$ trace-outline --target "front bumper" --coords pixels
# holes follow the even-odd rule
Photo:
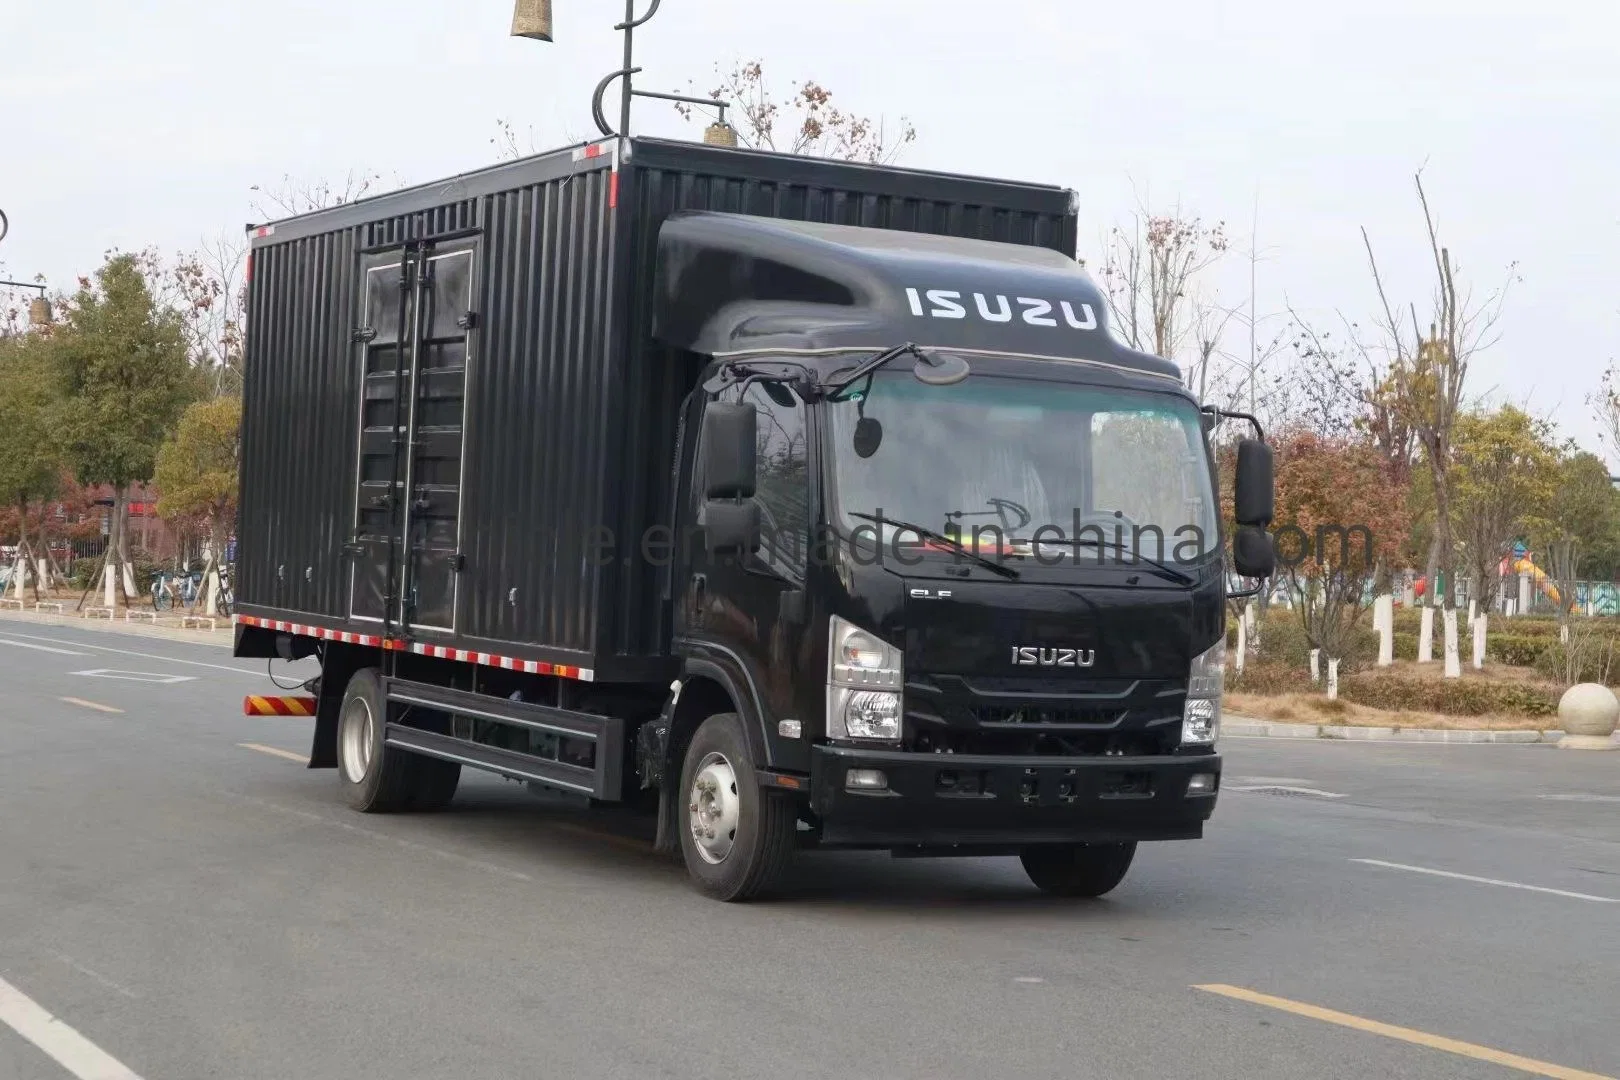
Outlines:
[[[1188,781],[1196,773],[1214,774],[1217,792],[1222,760],[1217,754],[1143,757],[1017,757],[919,753],[822,746],[813,749],[810,801],[821,826],[822,847],[1006,849],[1037,843],[1146,841],[1199,838],[1216,804],[1215,793],[1187,795]],[[879,792],[846,791],[846,773],[851,769],[882,770],[887,779],[887,790]]]

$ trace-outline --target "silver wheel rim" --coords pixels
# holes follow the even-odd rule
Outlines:
[[[717,752],[711,752],[700,762],[689,796],[690,829],[698,854],[709,864],[718,865],[728,857],[734,845],[740,816],[740,799],[735,771],[725,756]]]
[[[369,704],[363,698],[355,698],[346,704],[342,719],[341,758],[345,778],[351,783],[358,784],[364,781],[371,761],[374,731],[374,722]]]

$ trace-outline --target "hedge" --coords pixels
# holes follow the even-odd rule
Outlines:
[[[1409,677],[1385,672],[1357,675],[1340,681],[1340,697],[1351,702],[1387,711],[1420,711],[1448,715],[1475,716],[1493,713],[1536,716],[1551,716],[1556,714],[1559,695],[1552,689],[1531,684],[1488,681],[1477,679],[1440,679],[1425,675]]]

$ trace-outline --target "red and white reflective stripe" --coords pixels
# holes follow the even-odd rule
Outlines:
[[[551,675],[583,681],[594,681],[594,670],[568,665],[560,665],[422,643],[410,643],[395,639],[384,639],[379,636],[327,629],[320,627],[237,614],[233,619],[238,623],[281,632],[395,651],[408,651],[419,655],[534,674]]]
[[[579,161],[598,158],[610,155],[616,148],[616,140],[609,140],[588,145],[575,149],[572,156],[573,161]]]
[[[274,234],[275,230],[275,225],[264,225],[253,229],[250,234],[251,238],[265,238]]]

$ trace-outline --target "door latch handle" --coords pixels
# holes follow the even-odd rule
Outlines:
[[[706,574],[693,574],[690,587],[691,609],[694,619],[701,620],[706,599],[707,583]]]

